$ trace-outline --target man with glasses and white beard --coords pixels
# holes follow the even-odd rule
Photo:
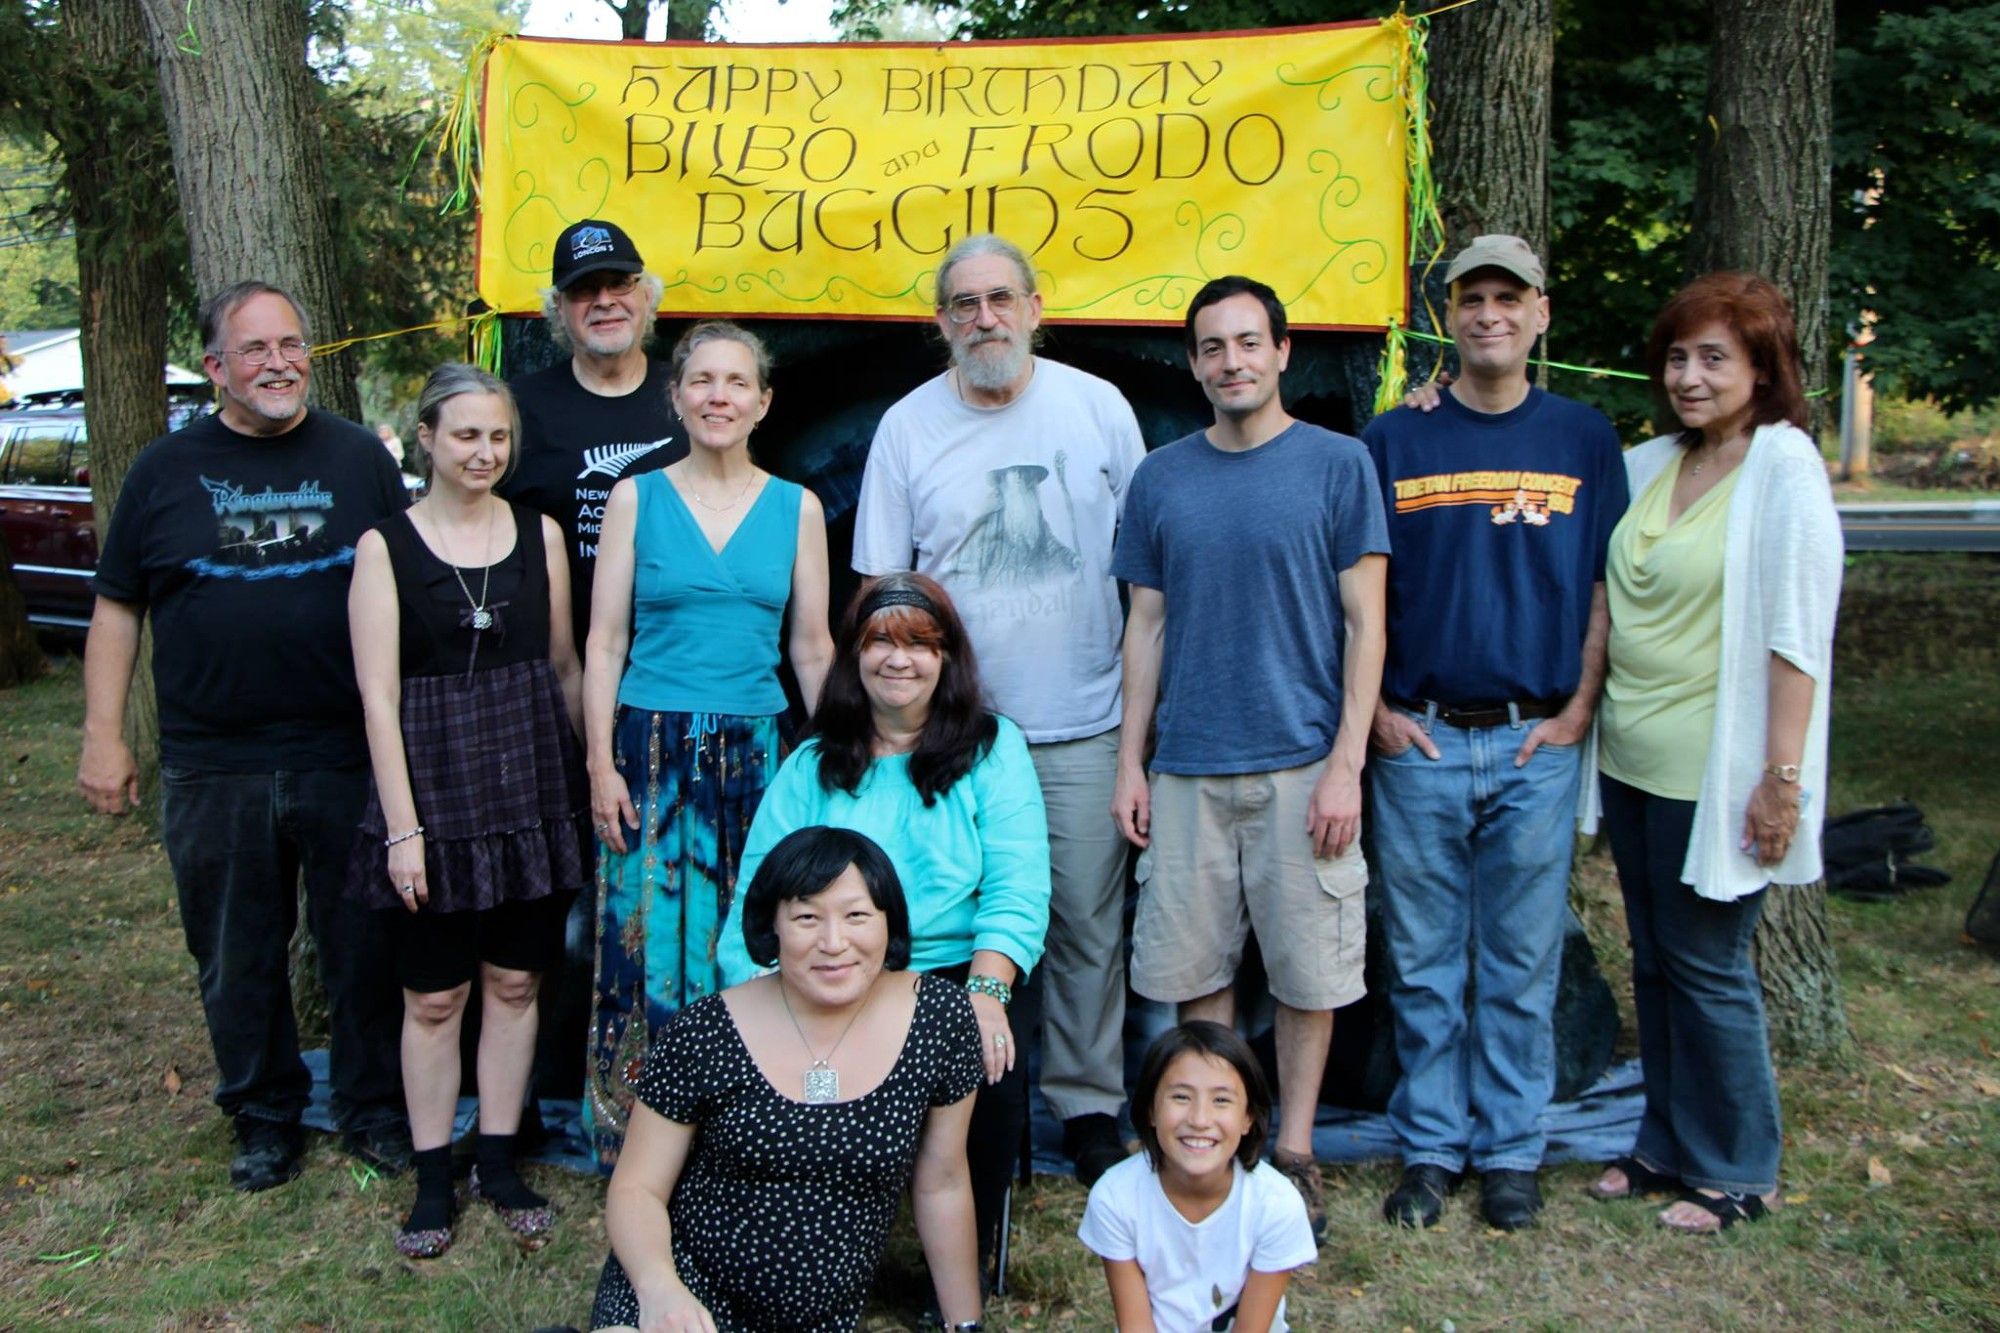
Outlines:
[[[1041,1090],[1064,1129],[1064,1146],[1086,1186],[1125,1155],[1115,1119],[1122,1102],[1125,972],[1122,924],[1126,847],[1109,817],[1119,740],[1122,615],[1109,561],[1128,483],[1145,451],[1136,418],[1117,388],[1100,378],[1033,354],[1043,304],[1028,257],[1004,238],[986,232],[964,238],[945,256],[936,273],[936,319],[952,363],[891,407],[880,422],[865,469],[856,516],[853,567],[864,576],[913,569],[938,579],[962,614],[995,707],[1024,729],[1048,811],[1053,889],[1047,947],[1039,981],[1044,1009]]]

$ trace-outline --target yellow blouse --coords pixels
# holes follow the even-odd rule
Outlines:
[[[1607,599],[1610,618],[1609,669],[1599,716],[1600,767],[1605,774],[1656,796],[1691,801],[1698,799],[1713,727],[1722,626],[1722,585],[1727,511],[1741,467],[1733,470],[1670,524],[1668,516],[1679,463],[1663,469],[1622,518],[1611,538],[1607,571]]]

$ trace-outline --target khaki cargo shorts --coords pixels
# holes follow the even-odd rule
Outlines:
[[[1222,776],[1151,775],[1150,840],[1137,865],[1139,890],[1130,981],[1137,993],[1158,1001],[1181,1002],[1204,997],[1232,984],[1251,930],[1256,933],[1273,997],[1294,1010],[1335,1010],[1364,996],[1365,890],[1368,877],[1358,836],[1341,857],[1315,858],[1306,826],[1310,801],[1321,763],[1273,772]]]

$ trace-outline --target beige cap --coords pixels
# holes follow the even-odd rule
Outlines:
[[[1541,262],[1526,241],[1517,236],[1506,234],[1491,234],[1477,237],[1451,261],[1444,278],[1447,284],[1455,282],[1466,274],[1481,268],[1498,268],[1511,274],[1530,286],[1540,289],[1546,288],[1545,274]]]

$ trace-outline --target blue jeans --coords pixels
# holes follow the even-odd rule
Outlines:
[[[175,877],[186,944],[197,963],[201,998],[218,1070],[215,1102],[231,1117],[295,1124],[310,1098],[311,1079],[301,1059],[289,980],[289,944],[296,925],[300,876],[329,1003],[332,1112],[342,1129],[361,1130],[404,1119],[399,1053],[403,1006],[386,925],[376,913],[345,899],[347,866],[369,788],[366,768],[251,774],[199,772],[169,767],[162,770],[162,840]]]
[[[1431,761],[1416,745],[1397,755],[1372,754],[1369,762],[1376,871],[1391,975],[1391,1004],[1402,1077],[1387,1107],[1407,1165],[1430,1164],[1450,1170],[1536,1170],[1546,1143],[1539,1121],[1554,1086],[1553,1010],[1565,922],[1580,763],[1577,747],[1543,745],[1517,770],[1513,759],[1533,722],[1467,729],[1432,720],[1427,730],[1441,757]]]
[[[1634,996],[1645,1090],[1645,1110],[1632,1155],[1650,1169],[1679,1177],[1687,1185],[1730,1192],[1765,1194],[1775,1190],[1782,1135],[1760,983],[1749,950],[1766,899],[1763,891],[1727,903],[1703,898],[1681,879],[1695,807],[1693,802],[1655,796],[1607,776],[1602,779],[1603,815],[1626,907],[1633,955]]]

